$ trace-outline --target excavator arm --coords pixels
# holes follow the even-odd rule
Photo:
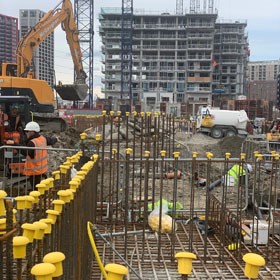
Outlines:
[[[18,44],[17,53],[17,77],[24,77],[31,76],[36,79],[35,73],[30,73],[34,51],[55,29],[59,25],[61,24],[63,30],[65,31],[73,62],[75,71],[75,85],[64,85],[60,84],[56,89],[62,98],[66,100],[81,100],[85,98],[87,93],[88,88],[85,81],[87,76],[83,69],[82,56],[78,35],[78,30],[74,20],[74,15],[72,5],[70,0],[63,0],[52,10],[47,13],[41,19],[24,37]]]

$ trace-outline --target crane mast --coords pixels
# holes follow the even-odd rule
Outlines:
[[[133,33],[133,0],[122,0],[122,6],[121,25],[122,29],[121,30],[121,99],[127,98],[129,101],[130,111],[133,103],[132,90],[132,55]]]
[[[82,59],[84,70],[88,78],[87,85],[88,83],[88,102],[89,108],[93,108],[93,79],[94,75],[93,71],[94,67],[94,0],[75,0],[74,2],[75,20],[79,34],[81,50],[82,55]]]

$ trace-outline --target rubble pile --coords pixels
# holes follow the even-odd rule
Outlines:
[[[200,157],[204,157],[206,152],[212,152],[216,158],[224,158],[227,152],[231,153],[231,157],[240,157],[241,149],[244,138],[237,136],[226,137],[218,140],[210,137],[201,133],[199,133],[187,138],[187,136],[183,142],[180,136],[180,140],[188,146],[191,152],[196,151]]]
[[[44,133],[45,136],[56,136],[58,140],[56,144],[55,143],[52,147],[56,149],[56,150],[49,151],[48,156],[49,154],[49,171],[51,172],[60,168],[58,167],[65,161],[67,156],[71,156],[75,152],[59,150],[62,149],[77,149],[79,146],[80,138],[80,134],[76,129],[69,127],[68,129],[63,132],[58,132],[54,134],[49,132],[50,133]]]

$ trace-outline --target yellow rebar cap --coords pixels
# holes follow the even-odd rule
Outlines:
[[[258,278],[259,268],[265,265],[265,259],[261,256],[257,254],[253,253],[248,253],[243,256],[243,261],[246,263],[244,273],[246,277],[251,278]]]
[[[264,266],[265,264],[265,259],[261,256],[257,254],[253,253],[248,253],[243,256],[244,263],[245,262],[253,265],[260,266]]]
[[[55,265],[56,269],[52,276],[54,277],[58,277],[62,275],[63,275],[63,270],[62,261],[65,260],[65,255],[61,252],[51,252],[44,256],[43,261],[45,263],[50,263],[54,265]]]
[[[1,199],[7,196],[7,193],[5,191],[1,190],[0,191],[0,199]]]
[[[54,265],[49,263],[39,263],[32,267],[31,272],[32,275],[39,276],[45,276],[45,277],[50,275],[50,276],[54,273],[56,269]],[[48,279],[50,278],[45,278]],[[42,277],[41,279],[43,279]],[[50,279],[52,279],[51,277]]]
[[[29,239],[27,237],[21,236],[16,236],[14,237],[13,238],[13,246],[20,246],[25,245],[29,243]]]
[[[195,254],[188,252],[178,252],[175,256],[178,260],[178,273],[182,275],[186,275],[191,274],[192,268],[192,261],[197,258]]]
[[[128,270],[125,266],[117,264],[111,263],[112,264],[108,264],[105,266],[105,270],[110,273],[113,273],[119,275],[123,275],[123,276],[128,274]]]

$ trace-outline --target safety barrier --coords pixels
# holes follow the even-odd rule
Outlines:
[[[53,278],[61,275],[61,279],[90,279],[93,256],[86,232],[87,221],[95,221],[96,196],[98,164],[98,155],[87,156],[82,150],[73,154],[55,170],[51,174],[48,178],[42,180],[36,185],[34,190],[24,187],[22,195],[14,197],[8,196],[4,190],[0,191],[0,241],[0,279],[33,279],[33,275],[41,275],[45,268],[41,263],[48,263],[55,264],[57,274],[53,274]],[[58,259],[64,270],[58,268]],[[72,166],[76,169],[75,175]],[[49,270],[52,271],[52,265]],[[54,252],[62,252],[58,254]]]

